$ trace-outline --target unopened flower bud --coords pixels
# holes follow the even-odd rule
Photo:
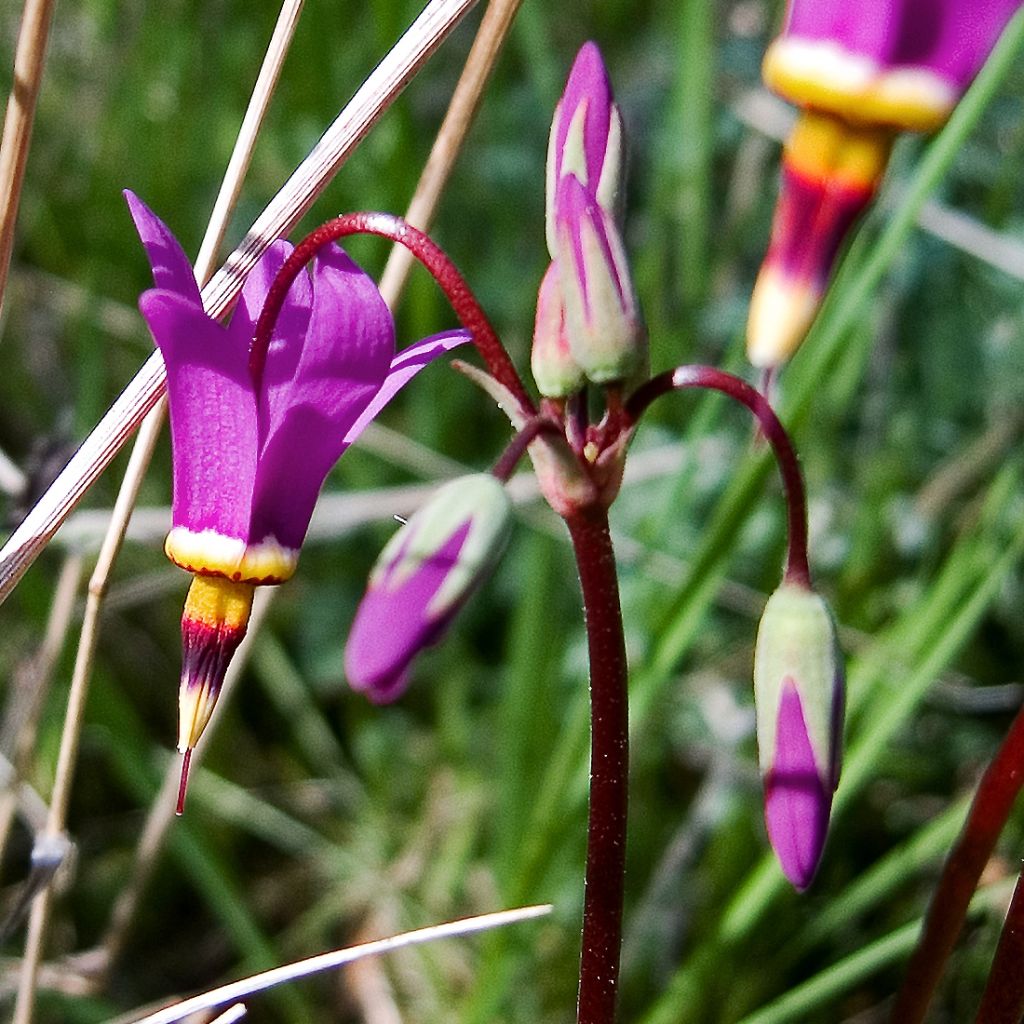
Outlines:
[[[785,581],[769,599],[759,626],[754,665],[754,681],[759,759],[765,790],[765,814],[768,836],[787,878],[799,891],[808,887],[816,871],[825,841],[832,801],[839,774],[844,696],[844,673],[833,619],[823,598],[805,586]]]
[[[590,382],[604,384],[633,378],[646,363],[646,338],[640,322],[625,250],[613,218],[598,204],[591,199],[575,179],[570,177],[562,182],[559,201],[557,265],[565,309],[570,351]]]
[[[570,175],[576,178],[589,195],[614,217],[622,174],[623,156],[621,114],[613,99],[609,79],[598,46],[589,41],[579,50],[554,116],[548,145],[546,219],[548,248],[553,258],[557,248],[556,205],[558,190],[563,179]]]
[[[565,323],[565,312],[556,263],[551,262],[539,288],[531,360],[531,369],[541,395],[548,398],[565,398],[579,392],[586,382],[583,371],[572,355]]]
[[[382,552],[370,576],[367,591],[359,607],[345,649],[345,669],[349,684],[379,704],[397,698],[407,688],[410,663],[421,650],[437,642],[475,588],[489,575],[504,548],[511,526],[511,505],[503,485],[491,474],[476,474],[446,483],[392,538]]]

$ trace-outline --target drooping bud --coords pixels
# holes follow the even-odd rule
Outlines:
[[[556,203],[559,188],[564,177],[572,175],[594,200],[611,215],[615,215],[623,164],[622,123],[621,114],[613,99],[610,82],[598,46],[589,41],[580,50],[574,62],[562,97],[557,105],[550,132],[547,159],[546,226],[547,243],[551,257],[555,257],[557,248]]]
[[[196,575],[188,591],[181,623],[183,652],[181,681],[179,692],[179,726],[178,749],[185,757],[179,794],[178,814],[182,812],[191,751],[197,744],[212,715],[222,688],[228,664],[245,635],[252,605],[255,587],[252,583],[236,582],[220,576]]]
[[[613,218],[591,198],[573,177],[562,181],[558,205],[558,246],[556,255],[571,353],[590,381],[597,385],[632,379],[646,363],[646,337],[640,321],[624,246]]]
[[[572,355],[565,323],[565,313],[556,262],[551,262],[539,287],[531,360],[531,370],[541,395],[548,398],[565,398],[579,392],[586,382],[583,371]]]
[[[799,891],[805,889],[814,877],[824,846],[833,796],[839,776],[844,698],[844,670],[837,642],[834,622],[824,599],[804,585],[785,581],[768,601],[759,626],[754,665],[754,681],[759,759],[765,790],[765,816],[768,836],[786,876]]]
[[[469,596],[490,573],[504,548],[511,527],[511,504],[503,485],[491,474],[476,474],[446,483],[391,539],[378,558],[349,634],[345,654],[345,669],[350,685],[378,704],[396,699],[407,688],[411,662],[421,650],[439,641]]]

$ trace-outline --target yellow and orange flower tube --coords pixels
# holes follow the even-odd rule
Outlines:
[[[802,109],[784,150],[781,186],[769,246],[752,294],[747,334],[748,355],[753,365],[770,370],[786,362],[807,335],[820,307],[845,240],[873,198],[887,166],[893,140],[900,131],[933,131],[943,125],[1023,0],[937,0],[925,6],[916,0],[864,0],[854,5],[843,0],[790,0],[783,31],[767,50],[762,73],[767,87]]]

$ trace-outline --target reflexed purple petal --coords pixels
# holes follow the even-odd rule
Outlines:
[[[345,671],[350,685],[376,703],[385,703],[399,697],[407,685],[410,665],[416,654],[440,639],[463,602],[450,606],[439,619],[428,616],[426,610],[456,563],[470,528],[468,523],[458,529],[433,556],[424,560],[416,571],[396,587],[390,588],[386,577],[368,589],[359,607],[346,644]]]
[[[788,678],[784,684],[778,713],[775,750],[771,769],[765,779],[765,819],[769,838],[786,876],[799,891],[805,889],[813,879],[825,842],[833,793],[823,785],[815,760],[799,695],[792,681]]]
[[[301,546],[321,484],[346,445],[346,433],[383,384],[394,354],[394,329],[391,316],[373,281],[339,248],[331,245],[319,255],[313,271],[313,305],[306,338],[292,376],[283,380],[269,361],[259,411],[261,444],[254,488],[251,540],[258,543],[270,535],[289,548]]]
[[[939,19],[934,39],[929,41],[928,59],[920,61],[943,73],[954,81],[963,92],[980,70],[1008,22],[1021,5],[1021,0],[959,0],[955,2],[946,3],[946,17]],[[905,35],[912,34],[910,14],[903,27]]]
[[[257,448],[256,405],[248,369],[248,352],[230,343],[227,331],[208,318],[197,303],[168,290],[149,290],[140,299],[141,310],[162,353],[167,370],[167,384],[174,455],[173,524],[197,531],[212,529],[228,537],[247,538]]]
[[[403,387],[425,367],[438,357],[471,340],[471,334],[464,330],[452,330],[425,338],[407,347],[398,353],[392,361],[388,374],[381,388],[347,431],[344,439],[346,447],[354,442],[368,425]]]
[[[868,56],[880,63],[892,64],[901,35],[901,7],[904,3],[891,0],[867,0],[854,4],[838,0],[790,0],[783,34],[808,39],[836,41],[848,51]]]
[[[124,195],[150,264],[157,288],[175,292],[201,307],[200,291],[195,278],[191,262],[174,236],[163,222],[131,191],[125,190]]]
[[[580,106],[585,104],[583,139],[587,180],[583,182],[592,193],[596,192],[607,147],[613,99],[610,82],[599,49],[595,43],[587,41],[579,51],[572,67],[559,108],[559,122],[555,140],[556,164],[556,179],[561,177],[562,158],[571,124]]]
[[[791,0],[784,35],[811,40],[835,42],[851,53],[868,57],[883,68],[923,67],[936,72],[948,79],[962,92],[981,67],[1008,21],[1021,5],[1021,0],[869,0],[854,4],[841,0]]]

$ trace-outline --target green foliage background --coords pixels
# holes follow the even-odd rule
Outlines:
[[[753,735],[749,661],[759,608],[779,577],[784,525],[777,484],[739,411],[690,396],[662,402],[639,435],[634,457],[654,469],[615,505],[633,683],[633,772],[622,1021],[663,1022],[874,1021],[895,987],[919,917],[970,790],[1021,700],[1024,487],[1021,477],[1024,64],[1008,50],[941,137],[900,141],[881,202],[863,225],[819,328],[782,380],[782,409],[802,453],[812,501],[813,563],[852,653],[847,765],[824,867],[807,896],[787,891],[765,850]],[[40,1020],[95,1022],[166,996],[366,937],[523,902],[554,902],[552,918],[491,937],[401,954],[384,967],[408,1021],[566,1021],[574,1001],[585,821],[586,657],[570,551],[560,524],[541,506],[528,506],[500,570],[441,646],[423,658],[408,696],[387,709],[371,707],[343,683],[342,645],[372,559],[394,527],[385,497],[377,523],[307,545],[298,577],[282,590],[205,763],[108,986],[94,996],[43,991]],[[743,369],[742,324],[774,203],[779,146],[737,116],[780,11],[762,0],[554,4],[526,1],[439,213],[435,236],[464,270],[521,367],[527,366],[535,290],[544,268],[543,171],[548,121],[576,47],[593,37],[604,51],[629,130],[628,240],[657,370],[691,359]],[[90,0],[58,6],[29,167],[0,348],[0,447],[40,481],[60,465],[151,351],[134,303],[150,278],[119,191],[134,188],[195,253],[277,12],[270,2]],[[58,963],[100,939],[173,745],[183,573],[168,566],[157,543],[129,543],[118,566],[89,704],[70,822],[78,864],[57,906],[49,954]],[[229,237],[233,245],[420,6],[415,0],[308,1]],[[456,373],[434,367],[387,412],[383,424],[412,440],[403,448],[368,442],[347,454],[326,484],[332,494],[430,480],[438,470],[419,445],[475,470],[489,465],[509,436],[504,417]],[[448,42],[330,186],[304,227],[351,208],[404,211],[471,40],[477,14]],[[1022,841],[1020,817],[1011,822],[942,994],[936,1020],[966,1020],[979,996]],[[2,609],[1,681],[38,646],[67,541],[59,538]],[[360,1020],[346,978],[322,978],[252,1001],[251,1021]],[[48,795],[74,644],[70,637],[47,701],[29,780]],[[405,342],[453,324],[427,275],[415,274],[397,316]],[[1003,235],[1012,274],[962,250],[964,224]],[[31,836],[16,830],[3,861],[3,902],[12,905],[27,870]],[[927,196],[962,215],[952,239],[913,226]],[[164,443],[143,489],[142,506],[169,503],[169,453]],[[12,3],[0,11],[0,82],[6,95],[19,12]],[[125,459],[90,492],[88,507],[110,507]],[[358,242],[351,251],[376,272],[387,254],[381,244]],[[8,960],[0,991],[9,995],[16,961]],[[25,502],[9,500],[7,522],[18,522]],[[986,235],[981,256],[1001,254]],[[19,956],[20,932],[3,953]]]

